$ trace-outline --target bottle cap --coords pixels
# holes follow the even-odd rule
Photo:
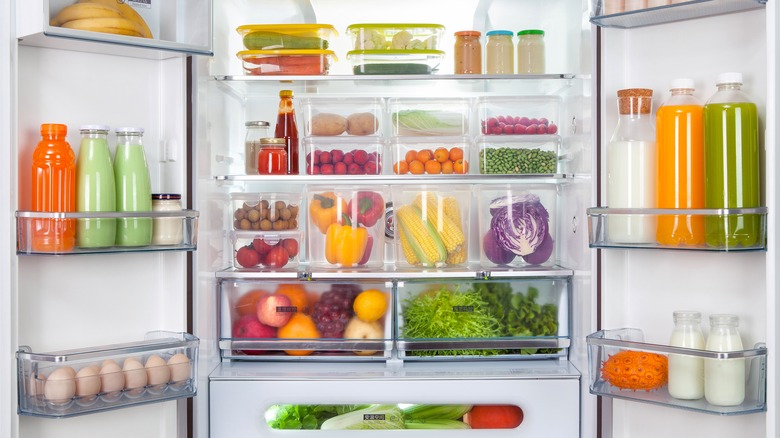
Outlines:
[[[49,134],[62,136],[67,135],[67,125],[63,124],[58,124],[44,123],[46,124],[41,124],[40,129],[40,134],[43,135],[49,135]]]
[[[701,312],[695,311],[684,310],[682,311],[673,311],[673,317],[674,321],[683,320],[688,320],[701,321]]]
[[[85,125],[81,125],[79,128],[80,131],[109,131],[110,129],[111,128],[107,125],[91,124],[87,124]]]
[[[508,30],[491,30],[486,33],[487,36],[499,35],[504,36],[513,36],[512,32]]]
[[[293,91],[291,90],[281,90],[279,94],[280,97],[292,97],[293,95]]]
[[[144,133],[144,129],[139,127],[119,127],[114,131],[117,133],[138,133],[142,134]]]
[[[672,80],[670,89],[695,89],[694,79],[688,78],[677,78]]]
[[[265,121],[249,121],[245,122],[245,127],[268,127],[270,126],[269,122]]]
[[[711,314],[710,317],[710,325],[713,326],[729,325],[730,326],[738,326],[739,320],[738,315],[728,314]]]
[[[182,199],[180,194],[166,193],[162,193],[160,194],[152,194],[151,196],[153,200],[178,200]]]
[[[526,29],[528,30],[523,30],[518,32],[517,34],[518,36],[525,35],[540,35],[544,36],[545,32],[543,30],[535,29]]]
[[[647,114],[651,112],[653,89],[635,88],[630,89],[623,89],[617,91],[619,106],[619,114],[636,114],[638,113]]]
[[[474,36],[478,37],[481,36],[481,32],[474,30],[466,30],[464,31],[458,31],[453,34],[456,36]]]
[[[742,84],[743,82],[742,74],[738,72],[726,72],[718,75],[716,79],[716,85],[724,84],[729,83],[737,83]]]

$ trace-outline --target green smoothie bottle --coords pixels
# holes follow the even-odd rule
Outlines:
[[[81,212],[116,212],[116,194],[114,172],[107,138],[110,127],[103,125],[84,125],[80,127],[81,139],[77,160],[76,197],[76,211]],[[79,248],[109,247],[114,245],[116,232],[116,220],[112,218],[101,219],[93,218],[77,219],[76,241]]]
[[[117,212],[152,212],[151,186],[150,177],[142,139],[144,129],[124,127],[116,129],[117,143],[114,164],[114,171],[116,183]],[[116,246],[145,246],[151,244],[152,234],[152,221],[151,217],[121,218],[117,220]]]
[[[718,75],[716,83],[717,91],[704,106],[705,192],[705,209],[728,209],[760,207],[760,197],[759,134],[757,108],[742,91],[742,74],[731,72]],[[759,244],[761,220],[757,214],[731,214],[720,216],[710,215],[705,218],[706,245],[718,248],[749,247]]]

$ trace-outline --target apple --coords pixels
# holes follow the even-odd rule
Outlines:
[[[232,338],[250,338],[254,339],[277,338],[277,329],[264,324],[259,321],[254,314],[249,314],[243,316],[234,322],[232,329]],[[239,350],[246,354],[255,355],[264,354],[265,350]]]
[[[343,161],[344,153],[343,151],[336,149],[334,149],[331,153],[331,159],[333,163],[338,163]]]
[[[323,151],[320,155],[319,160],[320,163],[324,164],[328,164],[332,162],[332,155],[331,153],[327,151]]]
[[[286,295],[277,294],[273,294],[264,297],[259,300],[257,306],[257,319],[262,323],[272,327],[282,327],[287,323],[295,312],[290,300]]]
[[[334,173],[339,175],[343,175],[347,173],[347,165],[343,162],[337,162],[334,166]]]
[[[361,149],[358,149],[354,151],[354,162],[362,166],[363,165],[369,160],[368,154],[365,150]]]
[[[345,327],[343,334],[343,339],[380,339],[384,338],[384,330],[382,324],[378,321],[366,322],[355,316],[350,319]],[[359,351],[355,351],[355,354],[362,355],[371,355],[377,352],[376,350],[361,350]]]

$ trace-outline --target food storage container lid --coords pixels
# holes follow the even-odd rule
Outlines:
[[[743,82],[742,74],[738,72],[726,72],[718,75],[716,79],[716,85],[724,84],[729,83],[737,83],[742,84]]]
[[[181,198],[181,194],[165,193],[160,193],[156,194],[151,194],[153,200],[180,200]]]
[[[384,29],[388,28],[408,30],[415,28],[430,28],[444,31],[445,27],[441,24],[419,23],[359,23],[350,25],[347,27],[347,31],[350,32],[357,31],[361,29]]]
[[[334,52],[330,50],[306,49],[280,49],[278,50],[244,50],[237,52],[237,57],[243,60],[244,58],[249,57],[278,56],[290,56],[313,55],[318,55],[331,57],[334,61],[338,61]]]
[[[281,33],[289,35],[302,36],[313,36],[325,38],[329,38],[338,36],[338,32],[332,25],[326,24],[250,24],[239,26],[236,30],[240,35],[244,36],[250,33],[258,31],[264,31]]]
[[[456,36],[477,36],[477,37],[481,36],[481,32],[474,30],[466,30],[464,31],[458,31],[453,34]]]
[[[411,55],[424,55],[428,56],[439,57],[444,55],[444,51],[438,50],[418,49],[402,50],[352,50],[347,53],[347,57],[350,58],[361,56],[370,57],[375,56],[379,58],[383,58],[395,56],[408,57]]]
[[[107,125],[95,124],[84,124],[86,125],[81,125],[79,128],[80,131],[109,131],[110,129],[111,128]]]
[[[523,30],[518,32],[517,34],[518,36],[523,35],[541,35],[543,36],[545,34],[543,30],[533,29],[529,29],[527,30]]]
[[[694,80],[690,78],[677,78],[672,80],[670,89],[694,89],[695,87]]]
[[[142,134],[144,133],[144,129],[139,127],[119,127],[114,131],[117,133],[138,133]]]
[[[508,30],[491,30],[486,33],[487,36],[492,36],[496,35],[505,36],[513,36],[513,32]]]

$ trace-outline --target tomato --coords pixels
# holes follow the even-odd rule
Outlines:
[[[299,249],[299,244],[297,240],[290,238],[286,239],[283,239],[281,243],[287,252],[290,258],[293,258],[297,256]]]
[[[523,411],[518,406],[510,405],[475,405],[464,417],[464,421],[473,429],[510,429],[518,427],[522,423],[524,416]]]
[[[274,246],[269,244],[261,237],[256,237],[253,241],[251,245],[258,254],[264,255],[270,251]]]
[[[290,257],[286,249],[281,245],[277,245],[270,250],[265,256],[264,260],[264,264],[269,267],[274,268],[280,268],[286,265]]]
[[[247,268],[255,266],[259,264],[260,260],[260,255],[255,251],[251,245],[246,246],[242,247],[236,252],[236,262],[243,267]]]

